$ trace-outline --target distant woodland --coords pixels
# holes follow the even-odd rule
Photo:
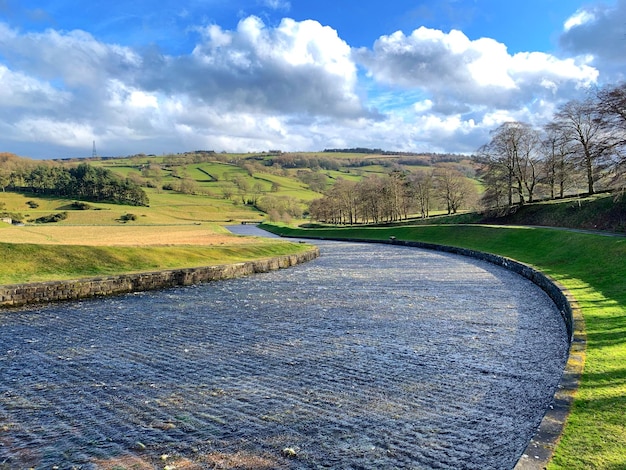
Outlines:
[[[7,189],[17,192],[28,192],[36,195],[55,196],[79,199],[88,201],[109,202],[139,206],[147,206],[149,202],[148,197],[141,187],[129,179],[122,179],[110,170],[92,166],[87,163],[82,163],[74,167],[68,167],[52,162],[35,162],[18,158],[10,154],[0,154],[0,164],[3,168],[0,172],[0,187],[3,192]]]

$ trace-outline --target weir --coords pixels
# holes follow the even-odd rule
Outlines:
[[[320,242],[321,258],[289,269],[214,283],[79,302],[72,302],[0,314],[0,415],[4,423],[0,459],[11,467],[92,467],[133,462],[156,465],[166,453],[173,462],[210,466],[220,458],[246,458],[258,468],[350,468],[512,468],[521,456],[552,399],[567,356],[567,334],[559,312],[547,295],[531,282],[492,264],[448,254],[397,246]]]

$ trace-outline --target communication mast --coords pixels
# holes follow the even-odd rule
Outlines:
[[[96,158],[97,157],[96,144],[94,139],[93,143],[92,158]]]

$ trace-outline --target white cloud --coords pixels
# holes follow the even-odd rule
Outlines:
[[[506,120],[516,119],[541,125],[550,117],[557,104],[576,96],[585,88],[597,83],[599,71],[589,64],[587,57],[561,59],[553,55],[537,52],[509,54],[505,45],[489,38],[471,40],[462,32],[453,30],[448,33],[422,27],[407,35],[401,32],[379,38],[371,49],[360,49],[354,52],[355,58],[365,69],[370,79],[388,91],[376,94],[374,98],[381,109],[389,109],[384,100],[388,97],[394,103],[416,98],[402,109],[392,109],[390,114],[401,119],[403,129],[411,129],[421,145],[458,152],[472,152],[489,139],[489,131]],[[396,135],[400,133],[393,127],[389,131]],[[404,144],[411,145],[405,133]]]
[[[427,100],[419,101],[413,104],[413,108],[415,112],[419,114],[430,111],[433,106],[433,102],[429,99],[425,99]]]
[[[29,117],[21,120],[15,123],[14,128],[17,133],[24,135],[28,135],[32,141],[40,143],[72,148],[82,147],[85,143],[93,140],[95,135],[93,129],[89,124],[72,121],[62,121],[45,118]]]
[[[602,71],[603,82],[614,82],[626,79],[626,0],[617,0],[614,6],[601,3],[597,3],[579,10],[565,22],[564,29],[559,41],[561,46],[569,55],[590,57],[590,63]]]
[[[6,66],[0,65],[0,114],[9,111],[13,114],[23,112],[27,110],[54,109],[64,104],[70,97],[68,93],[57,90],[48,83],[22,73],[9,70]]]
[[[575,27],[580,26],[595,20],[595,15],[591,12],[584,10],[580,10],[566,20],[564,24],[564,31],[568,31]]]
[[[284,113],[354,117],[367,114],[355,91],[357,80],[357,69],[351,57],[350,47],[338,37],[336,31],[311,20],[297,22],[291,19],[283,19],[276,28],[268,28],[258,17],[248,17],[241,21],[235,31],[225,31],[214,25],[203,30],[203,41],[195,47],[191,56],[164,61],[166,68],[156,81],[142,83],[147,87],[160,88],[164,75],[167,91],[191,93],[201,98],[204,102],[221,103],[225,101],[239,109],[255,110],[264,109]],[[174,75],[180,76],[181,71],[185,75],[180,86],[174,79]]]
[[[188,54],[166,55],[156,48],[135,49],[103,42],[86,32],[49,30],[25,34],[0,22],[0,144],[10,151],[17,142],[27,155],[56,156],[89,155],[93,139],[103,154],[162,153],[202,148],[215,150],[244,151],[278,148],[286,150],[317,150],[333,147],[368,147],[414,151],[472,152],[489,139],[489,130],[510,119],[543,124],[561,102],[579,96],[584,88],[600,82],[608,71],[626,70],[622,20],[626,15],[626,0],[619,0],[615,7],[600,6],[581,10],[566,21],[560,42],[570,54],[562,57],[538,52],[509,53],[505,44],[489,38],[470,40],[461,30],[448,32],[422,27],[407,35],[401,32],[379,37],[371,49],[351,49],[335,30],[316,21],[297,21],[285,18],[273,27],[253,16],[242,19],[234,30],[214,24],[189,29],[198,33],[196,44]],[[287,1],[271,1],[264,6],[275,9],[290,7]]]
[[[89,34],[81,31],[62,32],[53,30],[24,34],[0,23],[0,56],[6,59],[0,63],[0,99],[0,116],[11,113],[10,134],[15,141],[23,141],[26,149],[32,142],[50,139],[50,149],[76,149],[96,139],[100,149],[131,153],[151,150],[137,147],[139,143],[161,147],[157,151],[179,151],[186,142],[197,143],[194,148],[217,148],[221,143],[227,151],[269,147],[301,148],[312,144],[309,138],[294,135],[294,125],[302,133],[319,121],[345,120],[376,116],[364,107],[357,93],[357,68],[351,57],[351,49],[333,30],[314,21],[298,22],[284,18],[277,27],[271,28],[254,16],[241,20],[236,30],[225,30],[214,24],[201,29],[201,39],[190,55],[167,56],[154,49],[145,49],[141,54],[129,48],[100,42]],[[38,125],[40,129],[34,138],[33,131]]]
[[[292,7],[291,6],[290,2],[287,0],[262,0],[261,3],[265,6],[271,9],[276,10],[288,10]]]
[[[507,52],[505,45],[487,38],[471,41],[462,33],[454,30],[448,33],[421,27],[407,37],[401,32],[379,38],[371,51],[362,49],[357,52],[357,57],[367,69],[373,78],[381,83],[406,89],[419,88],[432,94],[434,103],[440,103],[440,112],[458,113],[459,105],[508,107],[515,108],[531,99],[577,87],[588,86],[596,81],[598,73],[594,68],[580,60],[568,59],[562,60],[548,54],[536,52],[511,55]],[[550,83],[547,88],[541,85]]]
[[[81,31],[60,32],[55,30],[47,30],[42,33],[33,33],[21,34],[0,23],[0,52],[12,63],[23,71],[45,80],[60,82],[65,87],[84,87],[91,88],[98,87],[103,77],[125,75],[129,69],[141,67],[141,57],[129,48],[101,43],[88,33]]]

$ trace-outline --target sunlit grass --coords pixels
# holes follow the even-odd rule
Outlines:
[[[279,240],[265,240],[255,239],[245,243],[204,246],[147,246],[139,247],[117,246],[94,246],[14,243],[0,243],[0,285],[30,282],[75,279],[96,276],[217,265],[260,259],[302,252],[309,248],[305,245],[289,243]]]

